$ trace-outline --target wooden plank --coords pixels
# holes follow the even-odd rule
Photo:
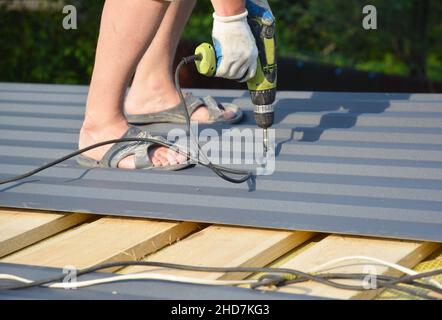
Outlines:
[[[37,210],[7,209],[0,208],[0,257],[2,257],[55,234],[91,219],[92,215],[75,213],[69,214]]]
[[[413,270],[420,273],[423,272],[427,272],[438,269],[442,269],[442,247],[432,254],[425,260],[414,267]],[[416,298],[415,296],[407,293],[392,289],[388,289],[383,291],[380,295],[376,296],[376,300],[415,300]],[[442,295],[433,294],[428,290],[422,289],[418,291],[423,294],[431,295],[440,299],[442,299]],[[442,275],[431,278],[442,284]]]
[[[131,261],[139,259],[147,254],[151,253],[198,229],[200,225],[189,222],[166,222],[143,219],[110,217],[105,217],[91,223],[63,233],[13,254],[1,260],[3,262],[55,267],[63,268],[67,266],[72,266],[79,269],[106,262],[117,261]]]
[[[318,266],[335,259],[348,256],[367,256],[377,258],[411,268],[424,259],[441,246],[436,243],[393,240],[348,236],[330,235],[309,249],[303,252],[281,266],[285,268],[291,268],[303,271],[309,271]],[[314,282],[307,282],[302,284],[291,285],[280,289],[283,292],[309,294],[309,295],[329,297],[339,299],[370,299],[375,297],[380,291],[375,290],[362,292],[337,289]],[[341,262],[335,267],[325,272],[364,273],[375,271],[377,274],[399,276],[400,272],[391,269],[372,262],[360,261]],[[346,281],[345,283],[356,283]]]
[[[251,266],[264,266],[312,237],[315,233],[295,231],[281,231],[262,229],[213,225],[148,257],[144,260],[203,266],[221,266],[228,267]],[[208,279],[242,279],[248,274],[232,273],[207,273],[183,271],[145,267],[136,266],[122,269],[118,273],[156,272]]]

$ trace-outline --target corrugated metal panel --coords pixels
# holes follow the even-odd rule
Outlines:
[[[223,181],[203,167],[174,172],[111,170],[107,169],[87,170],[77,167],[74,161],[70,161],[21,182],[0,187],[0,205],[5,206],[87,212],[177,220],[184,220],[297,230],[305,230],[423,240],[442,241],[442,96],[422,94],[380,94],[281,92],[278,96],[276,123],[277,152],[276,172],[272,175],[258,178],[252,191],[245,185],[233,185]],[[88,87],[51,85],[0,84],[0,176],[5,177],[22,173],[75,149]],[[254,128],[251,103],[247,92],[193,90],[196,95],[214,94],[221,101],[234,101],[246,110],[247,121],[238,128]],[[151,129],[160,132],[172,126],[156,126]]]
[[[305,300],[322,299],[319,297],[314,297],[305,295],[289,294],[268,291],[266,292],[236,287],[225,287],[201,285],[156,281],[128,281],[88,287],[75,290],[51,289],[37,287],[19,290],[8,291],[0,289],[0,300],[23,299],[33,299],[46,300],[50,299],[63,300],[81,299],[82,300],[112,300],[116,299],[123,300],[159,300],[270,300]],[[44,267],[0,263],[0,273],[5,274],[12,274],[29,279],[36,280],[46,279],[61,274],[63,270]],[[106,277],[113,274],[99,273],[96,273],[82,276],[78,281],[94,279]],[[2,282],[2,285],[15,285],[18,283],[12,282],[8,283]]]

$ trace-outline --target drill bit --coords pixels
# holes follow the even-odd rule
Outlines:
[[[268,136],[268,130],[269,129],[265,128],[263,130],[263,143],[264,151],[264,155],[265,157],[268,151],[268,143],[269,145]]]

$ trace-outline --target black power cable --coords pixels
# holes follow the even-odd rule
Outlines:
[[[309,280],[340,289],[358,291],[368,291],[373,289],[367,288],[360,286],[349,285],[335,282],[329,279],[364,279],[364,277],[373,276],[369,274],[310,274],[298,270],[286,268],[252,267],[208,267],[149,261],[121,261],[101,264],[77,271],[77,276],[88,274],[105,269],[118,267],[137,266],[147,266],[191,271],[208,272],[262,273],[281,274],[276,276],[272,275],[271,281],[267,281],[263,275],[263,282],[254,285],[255,288],[265,284],[267,285],[272,284],[287,285],[293,283],[301,283]],[[416,287],[420,287],[441,294],[441,290],[435,286],[414,281],[417,280],[436,276],[442,274],[442,269],[411,276],[406,276],[398,278],[380,275],[376,276],[379,281],[377,289],[384,288],[389,288],[415,295],[425,299],[434,299],[425,294],[400,286],[400,284],[407,284]],[[0,290],[16,290],[45,285],[51,283],[61,281],[65,278],[66,274],[62,274],[49,278],[35,281],[31,283],[22,284],[14,286],[0,287]]]
[[[208,272],[241,272],[245,273],[266,272],[273,272],[289,274],[296,276],[304,277],[310,280],[333,286],[335,284],[328,280],[300,271],[286,268],[244,267],[212,267],[194,266],[179,264],[148,261],[123,261],[119,262],[114,262],[101,264],[78,271],[77,276],[91,273],[99,270],[118,267],[135,266],[147,266],[191,271]],[[55,277],[13,287],[7,287],[1,289],[19,289],[43,285],[44,284],[64,279],[65,275],[61,275]]]
[[[251,178],[252,178],[252,173],[248,171],[233,169],[228,168],[212,164],[202,151],[198,142],[195,138],[195,135],[191,131],[190,117],[182,91],[179,79],[180,72],[184,65],[191,63],[202,58],[201,55],[193,55],[191,56],[185,57],[181,60],[176,69],[175,74],[175,86],[178,92],[181,101],[181,105],[184,106],[183,111],[186,121],[186,133],[190,143],[192,139],[198,150],[198,154],[202,156],[206,162],[207,166],[216,174],[223,179],[229,182],[238,184],[245,182]],[[237,175],[243,175],[243,177],[238,179],[232,178],[226,175],[225,172],[231,173]]]
[[[21,180],[33,175],[85,152],[102,146],[122,142],[148,142],[158,144],[170,148],[179,153],[186,156],[193,161],[210,169],[217,175],[228,182],[239,184],[245,182],[253,177],[253,173],[250,171],[229,168],[213,164],[207,158],[202,151],[193,134],[191,136],[190,117],[185,100],[179,82],[179,75],[181,70],[184,65],[194,61],[200,57],[196,56],[190,56],[182,59],[182,60],[178,65],[175,72],[175,84],[181,100],[183,108],[183,113],[186,119],[186,132],[189,143],[193,137],[194,138],[194,142],[198,150],[198,155],[202,155],[206,162],[200,161],[198,157],[194,158],[191,156],[190,152],[184,152],[171,143],[167,143],[153,138],[129,138],[115,139],[98,143],[76,151],[69,154],[21,175],[16,176],[0,180],[0,185]],[[244,177],[238,178],[229,177],[226,173],[237,175],[241,175]]]
[[[405,281],[405,279],[382,275],[376,275],[376,289],[387,288],[410,294],[428,300],[436,299],[423,292],[408,287],[400,286],[405,284],[412,287],[435,292],[436,293],[442,295],[442,290],[436,286],[416,281]],[[274,285],[272,286],[281,287],[293,284],[297,284],[305,282],[308,279],[298,278],[287,280],[280,276],[271,274],[269,275],[263,275],[257,283],[251,285],[252,288],[256,289],[260,287]],[[346,273],[342,274],[336,273],[317,274],[316,275],[327,279],[342,280],[357,280],[364,281],[371,275],[363,274],[350,274]],[[342,286],[341,289],[347,290],[351,289],[346,286]],[[353,290],[361,291],[356,285]],[[390,281],[397,283],[393,285]]]

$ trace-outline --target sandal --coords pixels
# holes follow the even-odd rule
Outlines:
[[[209,113],[209,121],[203,123],[205,124],[222,123],[227,123],[231,124],[239,122],[243,116],[242,110],[236,105],[229,103],[225,103],[221,104],[216,102],[210,95],[202,99],[196,97],[191,93],[187,93],[184,99],[186,103],[190,117],[196,109],[201,106],[206,105]],[[174,123],[179,123],[181,124],[186,123],[186,119],[183,113],[183,107],[181,102],[170,109],[155,113],[149,114],[131,115],[124,112],[128,122],[132,124],[140,124],[163,123],[167,122]],[[222,111],[232,111],[235,113],[235,117],[231,119],[224,119]]]
[[[176,171],[195,165],[188,160],[184,163],[177,164],[175,165],[155,167],[149,157],[148,149],[156,144],[152,142],[134,141],[136,142],[122,142],[116,143],[108,150],[100,161],[91,158],[83,155],[77,155],[77,163],[81,166],[91,168],[99,167],[106,168],[117,168],[120,161],[128,156],[133,155],[135,156],[135,169],[155,169]],[[122,138],[152,138],[166,142],[167,140],[160,136],[151,136],[148,132],[140,130],[140,129],[134,126],[129,126],[129,128]]]

